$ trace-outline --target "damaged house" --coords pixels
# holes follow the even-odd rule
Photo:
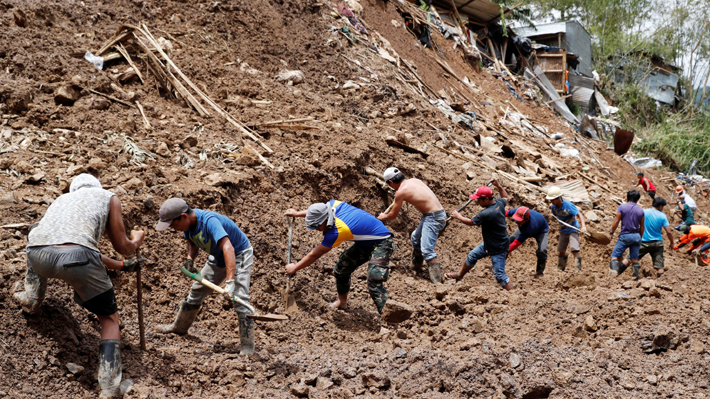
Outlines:
[[[629,83],[636,83],[643,88],[648,96],[659,103],[673,107],[677,106],[681,99],[680,74],[682,69],[670,63],[666,63],[663,57],[643,51],[639,51],[630,54],[611,57],[606,71],[616,85],[622,86]]]

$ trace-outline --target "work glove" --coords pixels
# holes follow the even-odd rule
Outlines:
[[[192,259],[188,259],[184,262],[183,266],[187,271],[193,273],[197,273],[197,271],[195,267],[194,266],[194,262]]]
[[[127,272],[136,272],[142,269],[143,265],[146,263],[147,259],[143,257],[139,257],[133,259],[123,260],[123,267],[120,271]]]
[[[233,298],[235,297],[235,284],[234,280],[227,280],[225,284],[224,291],[225,289],[224,295],[227,300],[231,302],[234,302]]]

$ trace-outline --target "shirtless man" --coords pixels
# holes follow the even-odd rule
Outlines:
[[[391,220],[397,217],[404,201],[408,202],[423,214],[421,221],[416,230],[411,234],[411,240],[413,245],[412,260],[414,271],[420,271],[425,260],[427,262],[430,278],[433,283],[442,283],[441,267],[435,251],[435,247],[439,234],[446,224],[446,213],[436,196],[428,186],[420,180],[415,178],[405,179],[404,175],[395,167],[389,167],[382,176],[389,186],[396,190],[394,203],[389,213],[382,213],[378,216],[379,220]]]

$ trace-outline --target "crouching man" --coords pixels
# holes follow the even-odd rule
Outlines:
[[[183,232],[183,236],[187,241],[187,258],[184,263],[184,267],[189,270],[194,270],[194,262],[200,248],[209,254],[207,262],[200,272],[204,279],[218,285],[225,281],[225,294],[230,302],[236,296],[246,303],[250,302],[249,292],[251,269],[253,262],[253,249],[247,237],[232,220],[223,215],[210,211],[190,208],[184,200],[179,198],[171,198],[162,204],[159,213],[159,222],[156,226],[156,230],[161,231],[171,227],[175,230]],[[194,321],[205,298],[213,289],[196,282],[192,286],[187,299],[183,301],[174,321],[171,325],[161,325],[156,328],[156,332],[167,333],[186,334]],[[235,302],[234,307],[238,315],[241,347],[240,354],[246,355],[254,353],[254,321],[246,317],[252,312],[247,307]]]
[[[125,257],[131,254],[143,243],[145,235],[143,231],[131,230],[131,239],[127,238],[122,216],[121,202],[114,193],[103,189],[98,179],[88,174],[80,174],[71,183],[70,192],[59,197],[51,204],[38,224],[34,226],[28,234],[27,254],[27,273],[25,279],[25,291],[13,294],[15,298],[21,305],[24,312],[38,314],[46,292],[48,278],[59,278],[74,288],[74,301],[98,317],[101,328],[99,350],[98,382],[101,389],[100,398],[119,398],[123,396],[120,387],[122,375],[120,348],[120,335],[118,309],[112,283],[106,269],[130,272],[139,271],[144,259],[116,261],[101,255],[97,245],[105,231],[114,249]]]
[[[334,308],[346,309],[351,283],[351,275],[361,265],[368,262],[367,284],[369,293],[380,315],[390,296],[384,284],[389,278],[389,262],[395,249],[393,235],[381,221],[365,211],[341,201],[332,200],[327,203],[312,204],[306,211],[287,210],[285,216],[305,217],[306,228],[323,232],[323,241],[300,261],[286,265],[286,273],[290,275],[309,266],[332,249],[347,241],[355,241],[355,243],[342,253],[334,268],[338,299],[329,305]]]

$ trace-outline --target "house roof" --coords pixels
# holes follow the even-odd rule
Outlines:
[[[575,20],[568,20],[570,21],[565,21],[543,24],[537,24],[534,28],[523,26],[514,27],[515,32],[520,36],[528,37],[532,38],[536,37],[554,35],[567,32],[567,23],[577,23],[586,33],[586,30],[582,24]]]
[[[453,0],[458,10],[459,14],[465,14],[480,22],[487,23],[501,16],[501,6],[489,0]],[[451,0],[434,0],[434,4],[438,6],[442,6],[447,9],[451,9]],[[504,11],[508,11],[508,7],[504,7]]]

